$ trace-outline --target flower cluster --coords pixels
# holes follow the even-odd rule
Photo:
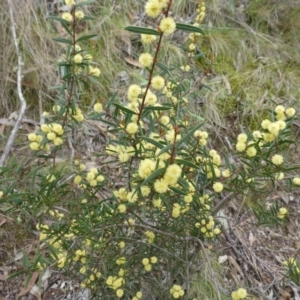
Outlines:
[[[166,8],[168,4],[168,0],[148,0],[146,4],[145,5],[145,12],[147,15],[148,16],[152,18],[156,18],[160,15],[163,10],[164,9]]]
[[[135,151],[134,147],[130,146],[123,146],[119,145],[115,146],[111,144],[106,148],[106,152],[108,155],[117,156],[119,160],[119,161],[123,163],[128,161],[129,159],[135,155]]]
[[[150,258],[143,258],[142,263],[144,265],[144,269],[147,271],[151,271],[152,267],[152,264],[156,264],[158,260],[157,261],[157,257],[153,256],[149,259]]]
[[[61,125],[57,123],[51,123],[49,124],[42,124],[41,127],[41,132],[39,133],[30,133],[28,136],[28,140],[31,142],[29,146],[30,146],[31,150],[35,151],[40,150],[44,150],[49,151],[50,149],[50,143],[54,146],[60,146],[63,142],[63,140],[61,136],[63,135],[64,131]]]
[[[237,290],[232,292],[231,296],[232,298],[232,300],[238,300],[245,299],[247,296],[248,295],[246,289],[242,288],[240,288]]]
[[[109,276],[106,281],[107,286],[112,289],[116,291],[116,295],[119,299],[120,298],[124,295],[124,290],[121,288],[123,284],[124,286],[125,280],[123,277],[113,276]]]
[[[242,152],[246,151],[246,155],[249,157],[253,157],[257,155],[257,151],[263,147],[274,141],[279,137],[280,133],[286,129],[286,124],[285,120],[290,117],[292,117],[295,113],[295,108],[289,108],[285,109],[282,105],[278,105],[274,110],[276,121],[272,121],[268,119],[263,120],[261,123],[261,130],[257,130],[252,132],[252,139],[249,140],[248,135],[244,133],[239,134],[237,138],[236,149],[238,152]],[[277,165],[279,163],[276,161]]]
[[[185,294],[184,291],[180,285],[176,285],[176,283],[170,290],[170,292],[173,298],[176,299],[180,298],[181,297]]]
[[[201,0],[200,1],[197,8],[196,13],[197,11],[197,15],[195,21],[196,19],[196,24],[194,24],[194,26],[199,25],[203,20],[205,16],[206,7],[205,5],[205,1]]]
[[[284,219],[288,212],[288,210],[287,209],[282,207],[283,208],[280,208],[278,213],[277,216],[279,219]]]

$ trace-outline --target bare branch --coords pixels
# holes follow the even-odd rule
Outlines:
[[[7,0],[9,8],[9,11],[11,23],[11,27],[13,39],[15,46],[17,54],[18,59],[17,76],[17,87],[18,95],[21,105],[18,118],[14,127],[7,142],[0,160],[0,166],[1,168],[4,164],[8,156],[14,142],[17,133],[25,113],[26,107],[26,101],[22,93],[22,58],[17,39],[16,30],[16,25],[14,20],[12,4],[11,0]]]

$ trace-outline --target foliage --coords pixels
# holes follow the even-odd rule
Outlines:
[[[201,72],[195,66],[199,57],[198,49],[203,31],[201,24],[205,15],[205,2],[199,1],[194,25],[179,23],[170,15],[172,1],[149,0],[145,5],[145,14],[157,22],[153,29],[131,26],[124,28],[141,36],[144,52],[137,58],[144,71],[144,81],[130,84],[126,93],[116,93],[108,99],[99,98],[91,110],[85,110],[82,104],[84,94],[91,84],[99,84],[104,72],[94,66],[93,58],[82,45],[96,35],[77,35],[77,26],[92,19],[82,11],[91,1],[83,1],[76,4],[74,0],[65,0],[70,9],[59,17],[53,16],[48,18],[61,24],[66,35],[53,39],[64,47],[65,53],[58,63],[59,84],[52,89],[56,91],[56,99],[51,111],[43,113],[44,124],[34,133],[28,135],[30,149],[45,160],[45,165],[34,167],[22,178],[6,176],[11,170],[8,166],[1,169],[2,184],[1,201],[27,210],[39,220],[36,227],[40,235],[40,241],[46,243],[50,255],[38,255],[34,261],[24,260],[24,272],[43,269],[52,264],[65,271],[76,275],[82,287],[91,289],[94,297],[134,299],[154,299],[185,298],[196,271],[193,264],[198,260],[193,251],[203,251],[217,239],[222,230],[216,216],[230,191],[238,198],[248,190],[266,192],[260,181],[271,182],[270,191],[294,168],[287,165],[284,155],[291,143],[291,126],[296,113],[294,108],[277,105],[258,126],[258,130],[240,133],[235,143],[235,150],[230,149],[231,159],[221,157],[220,152],[210,147],[209,134],[204,128],[205,122],[191,121],[189,103],[200,94],[198,87],[210,72],[211,62],[202,51],[200,56],[205,58]],[[82,158],[71,159],[69,168],[57,165],[57,157],[66,147],[76,128],[80,128],[84,119],[93,120],[107,124],[107,143],[98,151],[99,163],[90,169]],[[188,43],[181,46],[186,58],[182,64],[168,66],[161,54],[169,38],[177,30],[188,32]],[[280,223],[287,213],[282,207],[271,208],[269,221]],[[266,212],[262,206],[254,211],[259,223],[266,223]],[[238,299],[244,298],[247,292],[241,288],[232,294]],[[16,185],[22,180],[30,184],[19,190]],[[296,177],[293,181],[286,179],[290,186],[296,186],[300,184]]]

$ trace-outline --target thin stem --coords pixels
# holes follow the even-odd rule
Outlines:
[[[26,107],[26,101],[23,95],[22,90],[22,64],[23,66],[22,58],[17,39],[16,28],[15,20],[14,19],[12,5],[11,0],[6,0],[8,1],[9,11],[11,23],[11,27],[13,39],[15,46],[17,54],[18,59],[17,76],[17,87],[18,95],[21,105],[18,118],[5,147],[2,155],[0,161],[0,166],[1,168],[4,164],[6,160],[11,149],[15,139],[25,113]]]

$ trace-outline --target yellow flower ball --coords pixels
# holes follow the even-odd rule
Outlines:
[[[240,288],[237,290],[238,296],[239,294],[240,299],[242,299],[246,298],[248,294],[247,293],[246,289],[242,288]]]
[[[73,0],[65,0],[65,4],[69,6],[76,5],[76,2]]]
[[[236,145],[236,150],[239,152],[243,152],[246,148],[246,143],[244,142],[238,142]]]
[[[133,134],[137,133],[138,129],[138,125],[136,123],[133,122],[129,123],[126,127],[126,132],[131,135],[135,135]]]
[[[283,156],[278,154],[275,154],[272,158],[272,160],[271,158],[273,164],[277,165],[277,166],[282,164],[283,162]]]
[[[125,248],[125,244],[126,245],[124,241],[120,241],[118,244],[119,248],[121,249]]]
[[[222,176],[226,178],[230,177],[231,173],[230,175],[230,171],[231,170],[227,169],[223,171],[222,172]]]
[[[121,298],[124,294],[124,290],[122,289],[117,289],[116,294],[118,298]]]
[[[165,35],[169,35],[173,34],[176,29],[176,24],[173,18],[171,17],[166,17],[162,19],[159,25],[159,27],[160,31],[164,33]]]
[[[57,137],[53,140],[53,144],[56,146],[59,146],[63,144],[63,142],[62,138],[58,137]]]
[[[83,63],[82,62],[83,58],[81,54],[76,54],[75,56],[74,54],[73,61],[77,64]]]
[[[237,140],[239,142],[244,142],[245,143],[247,141],[248,137],[245,133],[242,133],[238,135]]]
[[[173,206],[172,213],[172,217],[174,218],[178,218],[180,216],[181,210],[180,212],[181,207],[178,203],[174,203]]]
[[[30,149],[34,151],[35,151],[39,150],[40,144],[36,142],[31,142],[29,145]]]
[[[129,101],[137,101],[138,97],[142,92],[142,88],[138,85],[136,84],[132,84],[134,85],[130,85],[127,92],[127,96]]]
[[[91,68],[90,66],[90,74],[93,76],[99,77],[101,73],[100,69],[98,68]]]
[[[300,186],[300,177],[295,177],[295,179],[294,177],[292,181],[294,185],[296,185]]]
[[[36,141],[37,137],[38,136],[34,133],[30,133],[30,135],[29,133],[27,137],[29,141],[34,142]]]
[[[256,156],[257,152],[256,148],[254,147],[250,147],[246,150],[246,154],[248,157],[252,157]]]
[[[152,78],[151,83],[152,88],[156,90],[160,90],[164,88],[165,84],[165,82],[164,78],[158,75]]]
[[[79,10],[75,12],[75,17],[79,20],[83,19],[84,17],[84,12],[81,10]]]
[[[275,174],[275,178],[277,181],[281,181],[284,177],[284,173],[282,172],[277,173]]]
[[[149,270],[150,272],[152,268],[151,264],[147,264],[149,265],[145,265],[144,268],[145,270],[149,272]]]
[[[291,117],[295,115],[296,111],[292,106],[291,108],[287,108],[285,112],[288,117]]]
[[[150,44],[158,38],[154,35],[145,34],[141,34],[141,37],[142,43],[146,44]]]
[[[264,129],[268,129],[268,127],[271,123],[272,122],[268,119],[266,119],[261,122],[261,127]]]
[[[213,189],[216,193],[220,193],[223,189],[224,187],[222,183],[220,182],[215,182],[213,185]]]
[[[276,113],[280,113],[278,114],[283,113],[285,112],[285,107],[283,105],[280,105],[276,106],[274,110],[275,112]]]
[[[168,185],[165,179],[161,178],[163,179],[157,179],[154,183],[154,188],[157,193],[166,193],[168,190]]]
[[[98,103],[94,104],[93,108],[95,112],[99,113],[103,111],[103,107],[102,103]]]
[[[150,260],[152,264],[156,264],[158,260],[157,257],[154,256],[150,258]]]
[[[153,63],[153,58],[151,54],[147,53],[142,53],[139,57],[139,63],[140,63],[142,67],[146,68],[151,66]]]
[[[117,209],[119,209],[117,210],[121,213],[125,213],[126,211],[126,205],[122,204],[120,204]]]
[[[47,135],[47,139],[51,141],[52,141],[56,139],[56,134],[53,132],[49,132]]]
[[[63,17],[61,18],[69,22],[72,22],[73,18],[71,14],[67,12],[66,12],[64,13],[63,13],[61,17]]]
[[[277,216],[278,218],[283,219],[286,215],[288,212],[289,211],[285,208],[280,208],[278,213]]]
[[[162,7],[159,1],[157,0],[149,0],[145,5],[145,12],[149,17],[154,18],[158,17],[162,10]]]
[[[79,184],[82,180],[82,177],[80,175],[76,175],[78,176],[75,176],[74,181],[75,184]]]

